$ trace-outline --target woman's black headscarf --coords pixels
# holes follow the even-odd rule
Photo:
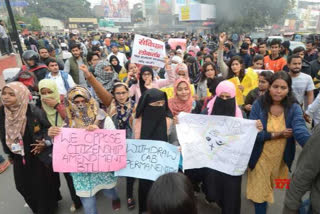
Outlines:
[[[142,77],[143,75],[143,73],[148,72],[150,72],[152,76],[152,81],[154,78],[153,71],[151,67],[149,66],[143,66],[140,71],[139,83],[141,94],[142,94],[148,89],[145,86],[145,82]]]
[[[201,75],[198,63],[195,57],[190,56],[190,57],[187,58],[186,62],[191,64],[189,66],[188,64],[188,69],[189,77],[191,81],[192,84],[197,84],[200,80]]]
[[[119,74],[120,70],[121,72],[122,66],[121,67],[120,62],[118,58],[114,55],[110,56],[110,57],[109,61],[111,65],[115,72]],[[112,60],[115,59],[116,59],[118,64],[115,66],[112,64]]]
[[[153,88],[146,91],[141,97],[138,104],[136,112],[136,118],[142,116],[141,133],[140,139],[159,140],[168,142],[166,117],[172,118],[172,114],[168,106],[168,102],[166,93],[161,91],[158,89]],[[163,106],[150,106],[149,104],[153,102],[159,101],[164,99],[165,103]]]

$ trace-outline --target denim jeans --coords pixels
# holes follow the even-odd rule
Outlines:
[[[267,202],[262,202],[264,203],[254,203],[255,209],[255,214],[266,214],[267,208]]]
[[[5,160],[3,156],[1,154],[0,156],[0,164],[4,162]]]
[[[90,197],[80,197],[84,210],[85,214],[98,214],[96,204],[96,197],[94,196]],[[114,200],[118,199],[119,197],[117,193],[115,188],[111,188],[113,189],[103,189],[102,191],[105,196]]]

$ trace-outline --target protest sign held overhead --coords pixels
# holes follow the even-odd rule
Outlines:
[[[180,156],[180,152],[178,151],[178,147],[165,142],[160,141],[142,140],[127,140],[127,167],[119,171],[115,172],[115,176],[121,176],[132,177],[150,180],[156,180],[160,176],[167,173],[172,172],[177,172],[179,164]]]
[[[134,40],[133,51],[132,55],[131,62],[144,65],[155,66],[162,68],[165,66],[165,45],[162,41],[136,34]]]
[[[220,116],[197,115],[195,114],[180,113],[178,117],[179,124],[177,126],[177,131],[179,142],[182,148],[183,162],[183,166],[184,170],[189,169],[208,167],[233,176],[238,176],[243,174],[247,167],[255,141],[258,131],[256,127],[256,121],[232,117]]]
[[[63,128],[60,135],[59,135],[54,138],[53,154],[53,168],[55,172],[104,172],[115,171],[124,168],[126,165],[126,157],[125,134],[125,130],[107,130],[101,129],[90,132],[83,129]]]
[[[185,39],[176,39],[170,38],[168,41],[168,43],[170,46],[172,50],[176,50],[177,45],[178,46],[181,46],[183,52],[186,51],[187,40]]]

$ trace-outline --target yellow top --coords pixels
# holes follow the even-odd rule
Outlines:
[[[288,168],[283,159],[285,148],[287,142],[285,138],[280,139],[271,140],[265,142],[262,153],[254,169],[252,170],[248,169],[247,195],[247,198],[257,203],[269,202],[272,203],[274,202],[273,190],[275,182],[275,179],[288,179]],[[274,116],[269,113],[268,119],[267,132],[280,132],[286,129],[285,118],[283,113],[279,116]]]

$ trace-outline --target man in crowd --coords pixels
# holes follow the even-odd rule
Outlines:
[[[301,72],[307,74],[311,76],[311,66],[309,62],[305,60],[305,49],[302,47],[298,47],[293,50],[293,54],[297,54],[298,55],[302,58],[302,67]]]
[[[119,43],[119,52],[124,53],[128,59],[129,57],[130,59],[131,53],[130,47],[125,44],[125,40],[124,37],[120,36],[119,37],[118,39]]]
[[[76,34],[70,33],[69,36],[68,46],[70,51],[71,51],[71,46],[74,46],[77,42],[77,38]]]
[[[269,55],[267,47],[267,45],[266,41],[261,41],[258,46],[259,54],[263,56],[264,56],[264,57]]]
[[[187,52],[192,51],[196,54],[195,55],[200,51],[200,48],[197,44],[197,38],[195,37],[193,37],[191,41],[191,43],[187,48]]]
[[[248,52],[248,53],[252,58],[255,54],[254,45],[250,36],[247,36],[245,37],[243,42],[248,44],[249,45]]]
[[[303,106],[305,100],[305,96],[306,94],[306,99],[305,108],[313,102],[314,98],[313,90],[315,89],[314,86],[311,76],[303,73],[301,72],[302,66],[302,58],[298,55],[293,55],[288,58],[288,62],[289,74],[291,76],[292,80],[292,90],[294,94],[296,99],[301,106]]]
[[[314,60],[315,60],[319,57],[316,55],[318,55],[317,51],[316,51],[314,42],[310,40],[309,39],[306,43],[306,49],[304,57],[305,60],[310,63],[311,62]]]
[[[244,42],[241,46],[239,56],[242,57],[245,67],[245,68],[249,68],[247,67],[251,66],[252,60],[251,56],[248,54],[249,46],[248,44]]]
[[[280,52],[281,40],[275,39],[273,39],[270,44],[271,48],[271,55],[264,57],[264,61],[265,69],[267,70],[271,70],[275,72],[277,72],[283,70],[283,69],[286,64],[286,60],[282,57],[281,58]]]
[[[46,60],[50,57],[49,51],[48,49],[44,47],[40,47],[39,50],[40,58],[40,62],[44,64],[46,64]],[[59,61],[58,63],[60,71],[61,70],[65,69],[64,68],[64,65],[62,61]],[[50,49],[54,50],[51,46]]]
[[[284,57],[286,61],[291,54],[292,56],[292,51],[290,49],[290,41],[284,41],[281,45],[280,50],[281,48],[280,52],[283,58]]]
[[[117,57],[120,62],[120,65],[123,66],[127,63],[128,59],[127,59],[126,55],[120,52],[119,51],[118,44],[116,43],[112,43],[111,45],[111,49],[112,53],[109,54],[107,58],[108,58],[108,62],[109,61],[111,56],[113,55]]]
[[[65,72],[70,74],[72,77],[75,83],[83,86],[87,87],[87,83],[83,72],[80,70],[80,66],[84,64],[88,66],[86,59],[81,56],[81,51],[80,44],[75,44],[70,47],[72,55],[73,56],[66,61],[64,70]]]
[[[312,77],[316,88],[315,93],[315,95],[316,97],[320,88],[320,50],[318,50],[318,58],[310,63],[311,69],[311,77]]]
[[[231,45],[229,43],[225,43],[224,46],[224,60],[226,63],[230,63],[229,62],[234,55],[231,50]]]
[[[75,86],[75,84],[72,77],[67,73],[59,69],[58,62],[53,58],[49,58],[46,60],[46,64],[50,72],[46,75],[46,79],[51,79],[55,81],[57,85],[59,92],[62,95],[66,95],[68,90],[73,87]]]
[[[0,43],[1,47],[3,44],[3,48],[1,49],[2,53],[2,55],[10,55],[9,40],[9,38],[7,34],[3,20],[0,20],[0,34],[1,42],[3,43]]]
[[[320,149],[320,145],[319,141],[320,137],[320,125],[317,125],[314,129],[312,135],[304,147],[299,157],[296,168],[290,183],[290,187],[287,191],[284,203],[285,205],[282,214],[300,214],[299,209],[302,204],[302,197],[309,191],[311,191],[311,204],[312,210],[308,212],[313,214],[320,213],[320,157],[319,153]]]

